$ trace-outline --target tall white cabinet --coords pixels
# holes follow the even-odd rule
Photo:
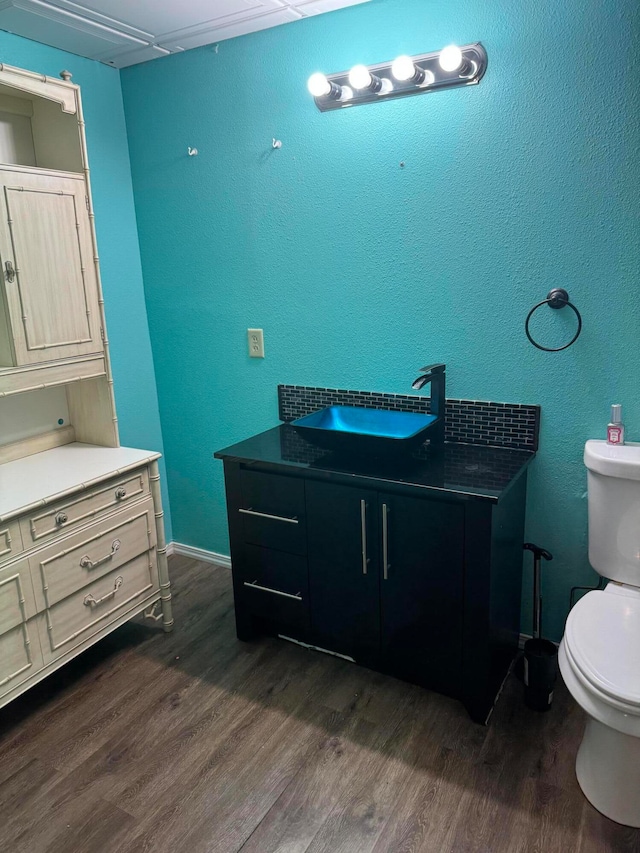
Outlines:
[[[170,631],[173,625],[157,453],[120,447],[109,357],[80,93],[67,71],[60,80],[0,64],[0,707],[141,611]]]

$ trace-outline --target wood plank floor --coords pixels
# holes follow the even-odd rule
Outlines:
[[[640,851],[640,831],[619,826],[598,814],[582,796],[574,777],[574,760],[584,724],[583,714],[562,686],[548,715],[528,711],[521,702],[521,684],[510,679],[488,729],[473,724],[456,702],[339,660],[272,639],[246,645],[235,640],[230,572],[183,558],[172,558],[176,628],[171,636],[145,621],[130,623],[0,712],[0,852],[5,853],[165,853],[448,853],[499,853]]]

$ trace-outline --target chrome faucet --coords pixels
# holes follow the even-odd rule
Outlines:
[[[429,431],[430,444],[444,444],[445,426],[445,376],[446,364],[433,364],[421,368],[420,375],[412,384],[413,390],[421,390],[426,384],[431,383],[431,395],[430,412],[436,419]]]

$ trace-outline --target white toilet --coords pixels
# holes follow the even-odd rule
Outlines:
[[[576,775],[584,794],[596,809],[616,822],[633,827],[640,827],[640,445],[612,446],[603,441],[586,442],[584,460],[588,470],[589,560],[595,570],[610,581],[604,590],[588,592],[569,613],[559,652],[560,671],[570,692],[588,715],[586,730],[577,756]]]

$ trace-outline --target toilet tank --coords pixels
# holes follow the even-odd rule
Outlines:
[[[584,461],[588,471],[589,560],[592,566],[600,575],[618,582],[640,587],[640,444],[629,444],[622,446],[608,445],[605,441],[589,440],[585,446]]]

